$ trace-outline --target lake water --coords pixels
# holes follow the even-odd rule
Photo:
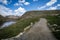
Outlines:
[[[2,28],[7,27],[17,22],[13,21],[7,21],[9,22],[5,22],[1,27]]]

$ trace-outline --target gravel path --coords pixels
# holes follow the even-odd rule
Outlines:
[[[39,22],[38,22],[32,27],[31,28],[28,32],[25,33],[20,37],[15,40],[56,40],[56,39],[52,34],[48,27],[47,26],[47,20],[45,18],[41,18]]]

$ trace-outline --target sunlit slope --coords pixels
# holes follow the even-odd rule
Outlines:
[[[29,11],[25,13],[25,14],[20,17],[16,24],[12,25],[9,27],[2,29],[0,29],[0,39],[8,38],[13,37],[20,33],[20,32],[24,31],[24,28],[30,25],[32,21],[33,24],[38,21],[40,21],[38,20],[42,17],[45,17],[51,15],[59,14],[60,12],[60,10],[50,10],[48,11]]]

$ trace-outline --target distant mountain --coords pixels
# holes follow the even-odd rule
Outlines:
[[[5,17],[7,17],[7,18],[18,19],[20,17],[18,16],[10,15]]]
[[[20,17],[11,15],[4,17],[1,15],[0,16],[0,24],[1,26],[4,22],[9,21],[13,21],[18,19]]]
[[[0,16],[0,19],[4,18],[1,14]]]
[[[25,13],[25,14],[20,17],[23,18],[31,18],[41,16],[39,17],[44,16],[53,15],[51,16],[60,14],[60,10],[45,10],[43,11],[29,11]]]
[[[1,14],[0,17],[0,25],[1,25],[6,21],[5,16],[4,18]]]

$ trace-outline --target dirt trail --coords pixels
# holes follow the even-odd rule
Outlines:
[[[18,40],[56,40],[56,39],[52,34],[48,27],[47,26],[47,20],[45,18],[41,18],[39,22],[38,22],[32,27],[31,28],[28,32],[24,33],[22,36],[17,39]]]

